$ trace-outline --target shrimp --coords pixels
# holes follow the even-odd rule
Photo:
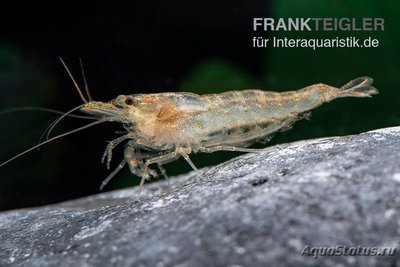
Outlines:
[[[274,132],[288,130],[295,121],[306,118],[309,111],[331,100],[342,97],[368,97],[379,92],[371,85],[373,81],[371,77],[361,77],[351,81],[340,88],[335,87],[324,84],[315,84],[296,91],[276,92],[257,90],[229,91],[219,94],[208,94],[202,95],[186,92],[122,95],[108,102],[91,101],[82,106],[81,111],[96,117],[103,121],[115,121],[123,124],[128,133],[108,143],[102,161],[106,161],[108,168],[112,159],[112,152],[113,148],[124,141],[128,141],[124,153],[124,158],[115,171],[110,174],[103,182],[101,188],[105,186],[115,174],[127,164],[132,174],[142,178],[138,189],[138,197],[145,180],[157,175],[157,172],[148,166],[152,164],[162,165],[182,157],[197,173],[198,171],[188,155],[199,152],[208,153],[220,151],[254,152],[259,150],[248,147],[271,136]]]
[[[261,149],[248,148],[255,143],[268,140],[272,134],[290,129],[294,122],[308,117],[310,111],[326,102],[343,97],[370,97],[379,91],[372,86],[373,79],[369,77],[361,77],[353,80],[339,88],[323,84],[315,84],[295,91],[279,92],[266,91],[255,89],[239,91],[229,91],[219,94],[208,94],[200,95],[188,92],[171,92],[151,94],[143,94],[121,95],[108,102],[93,101],[91,97],[84,77],[86,92],[89,100],[86,99],[64,62],[60,59],[79,93],[84,103],[63,115],[52,124],[49,132],[63,118],[78,109],[94,118],[96,121],[79,128],[49,139],[23,152],[1,164],[0,167],[22,155],[38,147],[56,139],[104,122],[118,122],[122,124],[126,131],[123,135],[109,142],[102,157],[102,162],[107,164],[109,170],[113,149],[118,145],[125,142],[124,157],[115,170],[111,172],[101,185],[100,190],[127,164],[132,174],[141,178],[137,193],[138,200],[145,181],[157,175],[157,171],[151,169],[150,165],[157,164],[161,174],[166,175],[163,165],[182,157],[199,176],[199,171],[189,157],[191,153],[209,153],[221,151],[255,152]],[[83,68],[81,63],[83,77]]]

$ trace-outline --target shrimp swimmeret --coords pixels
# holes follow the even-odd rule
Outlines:
[[[102,159],[110,166],[113,148],[119,144],[125,142],[124,158],[115,170],[103,181],[101,188],[105,186],[115,174],[127,164],[132,173],[141,178],[138,195],[146,179],[156,176],[157,172],[148,166],[152,164],[157,164],[164,175],[162,165],[183,157],[193,169],[198,170],[189,158],[189,154],[198,152],[211,153],[217,151],[229,151],[252,152],[259,150],[247,148],[256,142],[266,140],[272,133],[289,129],[294,122],[306,117],[309,111],[331,100],[342,97],[368,97],[379,92],[371,85],[373,81],[370,77],[361,77],[353,80],[339,88],[323,84],[315,84],[299,90],[284,92],[276,92],[257,90],[229,91],[219,94],[208,94],[202,95],[186,92],[170,92],[166,93],[122,95],[108,102],[93,101],[87,91],[89,102],[84,96],[70,73],[68,69],[67,70],[85,103],[64,114],[56,123],[72,112],[78,109],[94,117],[96,121],[74,130],[52,138],[14,157],[0,165],[0,167],[39,146],[66,135],[106,121],[114,121],[122,123],[127,133],[109,142]]]

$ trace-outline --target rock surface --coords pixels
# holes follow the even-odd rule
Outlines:
[[[325,138],[303,141],[266,148],[259,153],[246,154],[205,171],[200,182],[193,182],[193,173],[170,180],[171,186],[165,182],[146,185],[143,193],[143,202],[134,202],[135,188],[111,192],[50,206],[4,212],[0,214],[0,266],[14,265],[33,266],[311,266],[398,266],[400,250],[400,127],[377,130],[353,136]],[[340,245],[352,247],[397,247],[397,256],[301,256],[303,249],[320,246],[333,247]],[[354,248],[347,251],[354,253]]]

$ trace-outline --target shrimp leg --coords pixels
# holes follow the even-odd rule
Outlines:
[[[175,150],[175,151],[161,155],[154,157],[146,159],[145,164],[147,166],[148,166],[154,163],[163,164],[167,163],[176,159],[180,157],[182,155],[180,155],[178,150]]]
[[[199,172],[197,168],[194,164],[190,159],[188,155],[188,154],[181,150],[178,150],[179,154],[184,158],[191,167],[194,170],[198,173]]]
[[[163,167],[161,163],[157,163],[158,169],[159,167],[160,172],[165,179],[167,180],[168,184],[170,183],[169,178],[164,167]]]
[[[188,155],[187,151],[191,151],[191,148],[190,150],[183,148],[178,148],[174,151],[157,157],[151,158],[146,160],[146,164],[147,166],[154,163],[163,164],[167,163],[176,159],[180,157],[181,156],[185,159],[192,169],[198,172],[198,169],[190,159]]]
[[[246,148],[231,146],[214,146],[212,147],[205,148],[207,147],[198,148],[200,152],[208,153],[212,153],[218,151],[223,151],[242,152],[248,153],[253,152],[259,152],[263,150],[264,149],[258,149]]]
[[[142,155],[140,149],[137,147],[127,146],[124,152],[125,160],[126,158],[127,162],[130,170],[134,175],[141,177],[145,177],[148,178],[152,176],[154,177],[158,174],[153,170],[147,167],[147,165],[145,165],[144,160],[147,157],[144,155]],[[132,145],[132,143],[129,144]]]
[[[184,148],[178,148],[172,152],[158,156],[151,158],[147,159],[145,162],[145,168],[140,176],[142,177],[140,183],[137,194],[139,198],[141,191],[141,190],[146,179],[147,179],[151,176],[147,173],[149,169],[148,166],[154,163],[157,163],[159,167],[164,163],[164,164],[169,162],[175,160],[181,156],[186,160],[191,167],[195,170],[197,174],[196,178],[198,179],[199,174],[199,170],[198,169],[190,159]]]
[[[107,157],[107,169],[111,168],[110,167],[110,163],[112,159],[112,150],[118,145],[127,139],[131,138],[134,136],[130,133],[125,135],[124,135],[109,142],[103,154],[101,162],[104,163],[104,162]]]
[[[138,152],[136,152],[133,154],[132,152],[126,152],[131,155],[126,156],[131,160],[135,157],[136,160],[139,159],[139,153],[141,159],[152,158],[150,157],[154,156],[154,153],[141,153],[138,149]],[[167,180],[169,179],[165,169],[164,168],[161,163],[157,162],[157,165],[160,172],[163,177]],[[135,144],[137,148],[143,148],[141,145],[138,145],[133,142],[128,144],[130,145]],[[126,149],[129,151],[133,150],[133,149],[132,145],[130,148],[129,145]],[[170,161],[166,162],[163,162],[163,164],[170,162]],[[170,160],[173,161],[174,159]],[[147,147],[143,147],[145,148]],[[134,156],[132,155],[136,155]]]
[[[149,175],[150,168],[148,168],[148,165],[155,163],[156,163],[160,164],[158,166],[160,167],[162,163],[166,163],[167,162],[172,161],[180,157],[178,150],[174,150],[176,151],[162,155],[147,159],[145,162],[144,167],[145,165],[144,170],[142,170],[140,174],[134,173],[135,174],[140,177],[141,177],[141,179],[137,192],[137,198],[138,202],[140,200],[140,196],[143,185],[146,179],[150,178],[152,174],[151,175],[151,171]],[[129,160],[128,163],[129,165]]]
[[[118,145],[127,139],[134,139],[137,137],[136,134],[130,133],[125,135],[124,135],[113,140],[109,142],[109,143],[106,148],[102,157],[102,163],[104,162],[107,157],[107,167],[109,170],[112,157],[112,150]],[[144,144],[139,143],[139,141],[131,141],[129,144],[130,147],[141,147],[146,148],[148,147]]]
[[[126,163],[126,161],[127,160],[123,159],[116,169],[110,174],[108,175],[106,179],[104,179],[100,187],[100,190],[102,190],[107,183],[124,167]]]

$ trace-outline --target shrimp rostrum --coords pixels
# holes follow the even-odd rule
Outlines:
[[[379,92],[371,85],[373,81],[371,77],[359,77],[339,88],[323,84],[315,84],[299,90],[283,92],[275,92],[258,90],[229,91],[219,94],[209,94],[201,95],[185,92],[146,94],[121,95],[108,102],[88,101],[83,105],[79,106],[80,110],[94,117],[97,121],[88,126],[105,121],[110,121],[122,123],[127,132],[108,144],[103,156],[103,160],[109,168],[113,149],[121,143],[125,143],[124,158],[115,170],[102,182],[102,187],[120,170],[127,164],[132,173],[141,178],[138,195],[145,180],[158,175],[150,165],[158,165],[162,173],[166,174],[162,165],[183,157],[192,168],[197,171],[196,167],[189,158],[189,154],[198,152],[209,153],[217,151],[228,151],[251,152],[258,151],[248,147],[259,141],[265,141],[274,133],[289,129],[295,121],[305,118],[310,111],[326,102],[342,97],[368,97]]]

